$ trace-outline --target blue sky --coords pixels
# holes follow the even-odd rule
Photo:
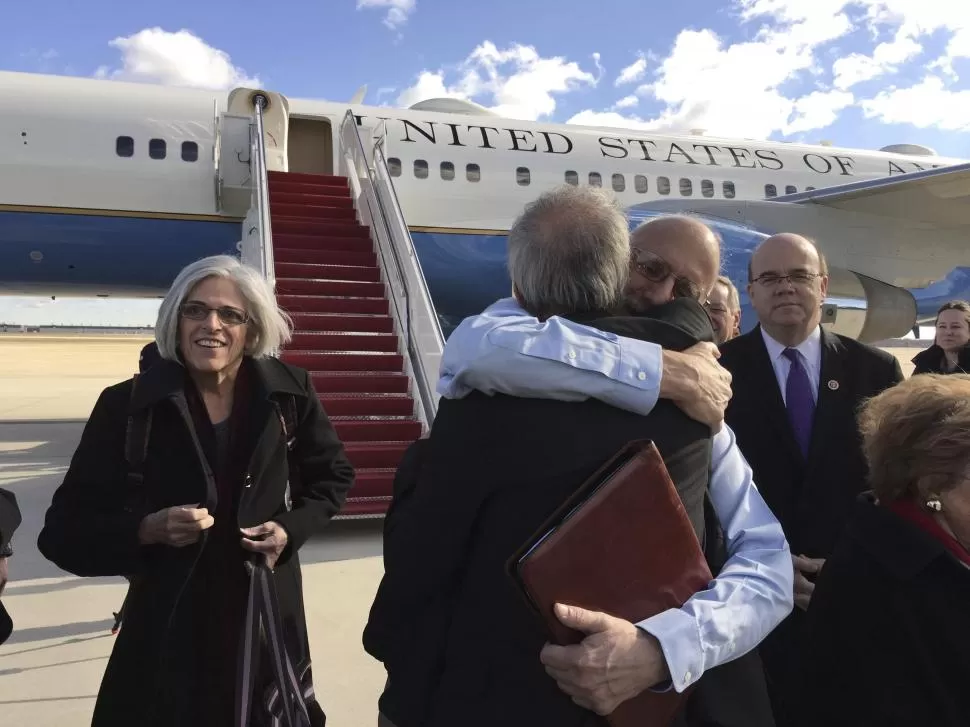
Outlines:
[[[648,4],[640,0],[565,1],[561,0],[491,0],[487,3],[421,0],[289,0],[277,17],[265,14],[266,3],[172,0],[162,5],[89,0],[81,13],[61,0],[41,4],[21,3],[4,8],[5,26],[18,29],[0,47],[0,69],[122,79],[227,89],[249,78],[289,96],[347,100],[366,83],[368,104],[407,105],[432,95],[464,96],[516,118],[618,125],[657,130],[705,129],[708,133],[759,139],[830,140],[838,145],[873,149],[890,143],[916,142],[949,156],[970,157],[970,3],[941,0],[688,0],[678,3]],[[0,318],[27,323],[151,323],[158,303],[143,300],[121,313],[118,302],[0,298]]]

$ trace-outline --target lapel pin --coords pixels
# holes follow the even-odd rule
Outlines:
[[[833,391],[834,391],[838,390],[840,385],[838,381],[834,380],[829,380],[827,384],[828,388]]]

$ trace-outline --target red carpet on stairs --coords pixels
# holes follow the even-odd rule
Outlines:
[[[342,516],[382,515],[389,505],[394,472],[406,447],[421,435],[421,425],[414,415],[414,405],[378,265],[375,247],[367,228],[358,224],[347,180],[342,177],[291,173],[269,172],[269,194],[278,302],[293,318],[296,333],[282,356],[283,360],[309,370],[324,407],[358,473]]]

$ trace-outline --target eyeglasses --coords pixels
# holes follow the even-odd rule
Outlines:
[[[654,253],[633,247],[631,251],[631,264],[637,272],[649,280],[656,283],[663,283],[669,278],[673,278],[673,295],[677,298],[691,298],[705,304],[700,287],[692,281],[684,277],[676,275],[669,263],[660,256]]]
[[[783,275],[779,275],[771,273],[766,273],[754,278],[754,281],[766,287],[775,287],[787,280],[793,285],[808,285],[817,278],[823,277],[821,273],[812,273],[800,271]]]
[[[223,306],[216,308],[212,308],[197,302],[189,302],[181,305],[180,312],[183,317],[192,320],[201,321],[207,319],[212,312],[216,313],[219,319],[224,325],[231,326],[238,326],[247,323],[250,319],[247,313],[231,306]]]

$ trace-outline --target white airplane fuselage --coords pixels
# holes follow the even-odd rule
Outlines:
[[[463,316],[482,300],[507,293],[507,278],[491,293],[504,273],[504,236],[515,216],[541,192],[562,183],[602,185],[626,207],[660,199],[682,198],[750,200],[960,163],[959,159],[701,136],[670,136],[641,131],[528,122],[487,115],[430,112],[289,99],[290,130],[287,145],[289,171],[337,174],[338,128],[349,107],[368,134],[379,127],[386,135],[385,155],[395,176],[394,185],[440,313],[439,299],[475,287],[474,304],[453,306],[444,315]],[[7,109],[0,119],[0,291],[7,293],[154,296],[162,294],[180,267],[203,255],[235,250],[241,219],[219,211],[216,183],[218,117],[227,109],[228,93],[98,80],[0,72],[0,89]],[[727,270],[740,283],[744,273]]]

